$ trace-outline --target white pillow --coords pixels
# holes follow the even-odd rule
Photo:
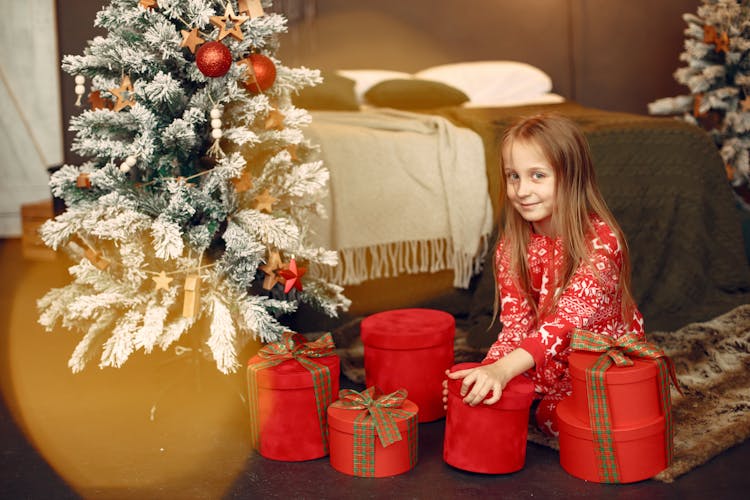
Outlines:
[[[418,78],[438,81],[459,89],[465,93],[470,99],[468,106],[486,106],[507,105],[532,99],[551,91],[552,87],[552,80],[546,73],[534,66],[524,63],[513,61],[475,61],[441,65],[428,68],[415,73],[413,77]]]
[[[355,81],[355,85],[354,89],[357,99],[360,104],[365,103],[364,94],[372,87],[376,84],[386,80],[397,79],[412,79],[413,75],[405,72],[389,70],[363,69],[353,69],[351,70],[336,70],[338,74]]]

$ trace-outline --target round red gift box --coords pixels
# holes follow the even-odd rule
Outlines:
[[[662,414],[658,382],[658,370],[655,361],[630,358],[633,362],[632,366],[617,367],[614,363],[606,370],[605,379],[610,415],[613,428],[632,427],[652,422]],[[589,422],[586,382],[586,369],[592,366],[601,355],[600,353],[573,351],[569,357],[569,370],[572,381],[572,400],[568,405],[573,417],[584,422]]]
[[[400,409],[416,414],[410,418],[398,417],[393,417],[401,435],[402,439],[391,444],[387,447],[383,447],[376,433],[374,439],[374,477],[384,477],[396,475],[406,472],[412,468],[411,453],[410,447],[416,447],[416,441],[413,443],[408,440],[408,432],[409,418],[416,419],[419,408],[415,403],[407,399],[402,404]],[[365,409],[355,410],[329,406],[328,411],[329,438],[330,448],[329,458],[331,466],[338,471],[350,475],[355,475],[353,466],[354,460],[354,421]],[[417,432],[412,436],[413,440],[418,440]]]
[[[619,482],[626,483],[641,481],[652,477],[667,467],[667,455],[665,443],[665,421],[663,416],[659,416],[647,424],[623,428],[613,429],[612,433],[619,472]],[[588,423],[578,420],[575,416],[574,408],[575,404],[572,398],[566,398],[557,405],[556,414],[559,432],[560,463],[564,470],[571,475],[587,481],[602,482],[598,474],[599,468],[596,460],[592,430]]]
[[[460,469],[478,473],[497,474],[510,473],[522,469],[525,463],[530,406],[534,396],[534,383],[526,377],[521,375],[511,380],[506,386],[499,401],[491,405],[481,403],[473,407],[464,403],[460,393],[461,380],[448,380],[448,406],[445,431],[443,458],[446,463]],[[480,366],[480,363],[459,363],[450,370],[455,371]]]
[[[258,388],[259,437],[258,452],[266,458],[283,461],[301,461],[319,458],[327,454],[325,448],[318,416],[311,372],[296,360],[290,359],[272,367],[259,370],[256,376]],[[338,356],[332,355],[316,358],[309,358],[314,362],[329,368],[331,382],[331,394],[335,395],[339,393],[340,361]],[[255,364],[265,361],[256,354],[247,364]],[[327,415],[324,408],[323,419]]]
[[[412,308],[386,311],[369,316],[361,322],[361,336],[364,347],[364,361],[366,386],[376,386],[386,394],[403,388],[408,391],[408,398],[419,406],[419,422],[433,421],[445,416],[442,401],[442,382],[445,377],[445,372],[454,363],[455,318],[446,312],[429,309]]]

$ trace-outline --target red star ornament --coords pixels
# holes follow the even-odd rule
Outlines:
[[[293,257],[288,264],[287,268],[277,271],[278,275],[285,279],[284,293],[288,293],[293,287],[302,292],[303,288],[301,282],[301,278],[306,272],[306,268],[302,267],[297,268],[297,263]]]

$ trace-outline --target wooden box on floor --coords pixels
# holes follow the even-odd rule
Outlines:
[[[44,222],[54,216],[53,203],[51,199],[33,203],[25,204],[21,206],[22,231],[21,239],[22,247],[22,254],[24,258],[32,260],[42,260],[47,261],[54,260],[57,256],[56,252],[45,245],[39,235],[38,230]]]

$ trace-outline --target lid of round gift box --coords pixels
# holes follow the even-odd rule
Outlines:
[[[453,342],[455,334],[455,318],[450,314],[440,310],[417,308],[409,308],[386,311],[370,315],[362,321],[360,326],[362,342],[366,345],[387,349],[399,350],[425,348]]]
[[[354,427],[354,420],[366,409],[348,409],[332,406],[328,406],[328,422],[329,426],[345,433],[352,434]],[[416,419],[418,412],[418,406],[412,401],[405,399],[402,405],[397,409],[413,413]],[[408,422],[408,418],[396,416],[394,414],[393,418],[403,437],[407,431]]]
[[[528,378],[524,376],[517,376],[510,380],[502,392],[500,400],[491,405],[482,404],[481,407],[486,408],[506,410],[524,410],[529,408],[534,396],[534,383]],[[449,379],[448,386],[449,392],[462,400],[463,398],[460,394],[462,379]],[[477,367],[482,364],[469,362],[456,364],[451,368],[451,372]],[[488,399],[492,394],[491,392],[487,396]]]
[[[275,366],[259,370],[256,375],[256,378],[258,386],[270,389],[298,389],[302,388],[313,387],[313,380],[310,371],[298,361],[294,359],[288,359]],[[328,367],[332,378],[338,379],[340,372],[340,360],[337,355],[332,354],[328,356],[307,358],[314,363]],[[249,361],[247,366],[264,362],[266,360],[255,354]]]
[[[653,360],[647,361],[641,359],[628,357],[634,365],[617,367],[614,363],[607,370],[605,379],[607,384],[630,384],[653,378],[657,376],[657,367]],[[569,356],[569,369],[571,377],[583,380],[586,380],[586,369],[592,366],[603,353],[596,353],[577,351],[573,351]]]

